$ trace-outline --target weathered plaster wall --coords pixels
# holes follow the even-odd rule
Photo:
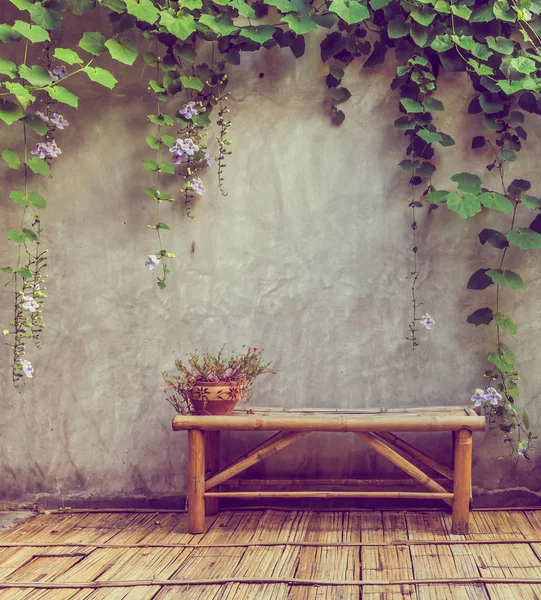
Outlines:
[[[145,119],[154,106],[144,83],[152,74],[140,61],[134,70],[111,64],[122,84],[112,93],[79,81],[80,108],[62,110],[72,125],[57,137],[64,154],[53,166],[53,179],[31,182],[49,203],[42,216],[50,259],[43,351],[28,350],[36,371],[20,396],[11,386],[8,348],[0,348],[1,399],[0,500],[60,499],[67,504],[103,499],[109,502],[172,501],[185,495],[186,435],[171,432],[172,408],[163,399],[161,372],[173,367],[174,357],[196,348],[262,346],[281,372],[258,381],[255,405],[366,407],[468,403],[473,389],[480,384],[492,331],[467,325],[464,318],[474,309],[493,301],[494,291],[475,292],[464,289],[470,273],[498,258],[495,250],[479,246],[475,235],[495,217],[482,214],[467,222],[445,209],[419,213],[420,298],[438,323],[432,332],[420,332],[420,346],[413,354],[404,338],[410,314],[411,235],[406,176],[397,166],[405,148],[401,134],[393,130],[397,99],[388,86],[394,66],[368,72],[353,63],[346,79],[354,97],[344,106],[348,117],[341,129],[330,125],[325,108],[327,100],[316,40],[311,39],[306,56],[296,62],[288,50],[246,55],[231,77],[232,156],[227,163],[227,198],[219,197],[212,173],[204,175],[206,190],[197,220],[186,219],[181,205],[164,206],[162,216],[174,230],[166,235],[168,249],[176,254],[167,289],[161,293],[144,267],[145,255],[156,250],[155,236],[146,226],[155,220],[155,207],[142,191],[153,182],[140,163],[151,155],[143,139],[155,129]],[[535,360],[540,330],[539,253],[509,253],[528,285],[524,291],[503,294],[504,309],[515,316],[521,332],[513,343],[521,369],[523,398],[537,432],[541,371]],[[396,473],[352,437],[327,435],[305,438],[294,451],[274,458],[260,472],[322,475]],[[482,502],[535,502],[541,487],[537,453],[530,462],[497,458],[506,452],[497,434],[476,435],[474,484]],[[463,116],[472,94],[460,75],[444,77],[437,96],[445,101],[447,111],[438,117],[443,129],[455,137],[457,146],[437,151],[447,162],[439,168],[435,184],[444,188],[451,174],[465,170],[482,174],[489,155],[471,158],[470,140],[479,127],[477,116]],[[18,173],[2,169],[0,252],[3,264],[14,263],[15,247],[5,241],[7,228],[17,226],[21,212],[7,198],[10,189],[21,185]],[[538,123],[533,130],[513,174],[541,181],[537,171]],[[449,439],[417,436],[420,443],[444,461],[450,457]],[[226,455],[232,458],[256,437],[230,436],[225,439]],[[7,325],[11,314],[12,290],[0,287],[0,321]],[[18,143],[19,130],[2,128],[3,146]]]

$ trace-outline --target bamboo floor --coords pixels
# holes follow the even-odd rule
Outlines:
[[[256,510],[227,510],[207,519],[206,532],[196,535],[187,534],[187,515],[181,512],[131,512],[71,511],[42,514],[0,535],[0,600],[170,600],[352,600],[541,600],[541,510],[474,511],[468,536],[450,535],[451,515],[442,511],[337,511],[260,509]]]

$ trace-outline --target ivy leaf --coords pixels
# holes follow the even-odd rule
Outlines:
[[[13,272],[13,270],[10,266],[6,267],[0,268],[0,271],[4,272],[8,274],[12,274]]]
[[[132,41],[125,37],[123,37],[116,39],[109,39],[104,44],[107,48],[112,58],[124,64],[132,66],[138,56],[138,52],[136,47]]]
[[[471,275],[467,285],[467,289],[475,290],[479,291],[487,288],[492,285],[493,285],[494,281],[487,275],[488,269],[480,269]]]
[[[170,226],[164,222],[160,222],[155,226],[159,229],[170,230]]]
[[[471,217],[481,212],[481,206],[477,196],[471,193],[466,193],[462,195],[457,192],[450,192],[447,196],[447,204],[448,208],[466,219]]]
[[[514,162],[517,160],[517,156],[515,152],[511,150],[501,150],[499,153],[499,157],[501,161]]]
[[[30,192],[28,195],[29,200],[32,205],[37,209],[41,209],[46,208],[46,202],[44,198],[38,194],[34,192]]]
[[[370,14],[367,8],[357,0],[333,0],[328,10],[335,13],[349,25],[357,23],[369,18]]]
[[[13,26],[13,30],[29,40],[33,43],[37,43],[51,40],[47,31],[38,25],[31,25],[23,21],[17,20]]]
[[[488,325],[493,319],[493,311],[488,307],[484,307],[486,308],[479,309],[467,317],[467,322],[476,326],[483,325]]]
[[[12,26],[7,24],[0,24],[0,40],[3,42],[12,42],[19,41],[22,37],[18,32],[14,31]]]
[[[37,2],[28,9],[31,18],[33,22],[47,30],[59,30],[65,10],[56,0],[49,0],[46,2]]]
[[[38,65],[32,65],[32,67],[29,67],[23,64],[19,66],[19,73],[20,77],[24,79],[34,86],[38,87],[42,87],[48,85],[52,82],[52,78],[46,69]]]
[[[440,137],[441,135],[442,140],[439,142],[441,146],[446,147],[452,146],[456,144],[453,138],[447,134],[440,132]]]
[[[70,49],[66,48],[55,48],[54,52],[54,56],[56,59],[66,63],[70,65],[77,64],[82,64],[82,60],[76,52]]]
[[[351,96],[350,92],[347,88],[343,87],[335,87],[330,89],[330,94],[333,99],[337,102],[344,102],[348,100]]]
[[[6,100],[0,99],[0,119],[8,125],[12,125],[16,121],[22,118],[24,113],[23,113],[19,104]]]
[[[541,199],[535,197],[530,195],[525,194],[521,194],[521,201],[524,206],[533,210],[541,209]]]
[[[389,4],[393,0],[369,0],[370,7],[375,11],[376,10],[383,8]]]
[[[363,68],[371,68],[384,63],[385,58],[388,46],[378,40],[376,40],[373,47],[373,51],[363,65]]]
[[[89,11],[95,7],[95,0],[62,0],[64,5],[72,11],[76,15],[81,15]],[[105,0],[100,0],[104,6],[106,5]],[[125,5],[124,8],[125,11]]]
[[[158,150],[160,145],[160,139],[154,136],[148,136],[150,137],[145,138],[145,140],[150,147],[151,148],[155,150]],[[173,142],[172,146],[175,143]]]
[[[412,100],[408,98],[404,98],[399,101],[407,113],[423,113],[424,109],[422,105],[418,102]]]
[[[118,82],[116,78],[108,70],[98,67],[91,67],[87,66],[82,70],[86,73],[90,80],[101,85],[110,89],[113,89]]]
[[[167,134],[165,134],[161,136],[161,140],[166,146],[170,148],[170,147],[174,146],[176,141],[174,137]]]
[[[26,240],[26,235],[21,231],[11,229],[13,230],[8,230],[8,240],[17,243],[24,243]]]
[[[439,133],[435,132],[431,132],[422,128],[421,130],[417,131],[416,135],[428,143],[434,143],[443,141],[442,137]]]
[[[261,26],[253,26],[245,27],[241,28],[240,35],[260,44],[263,44],[272,38],[276,28],[266,25]]]
[[[85,32],[82,37],[78,45],[81,48],[90,54],[96,56],[100,56],[107,49],[105,45],[106,38],[102,34],[98,32]]]
[[[480,95],[479,100],[480,105],[483,111],[488,114],[492,114],[500,112],[504,106],[503,102],[496,96],[492,96],[489,94],[485,93]]]
[[[199,19],[199,22],[202,23],[218,34],[225,36],[229,35],[238,30],[238,27],[234,25],[233,21],[228,16],[222,15],[215,16],[208,14],[202,14]]]
[[[9,0],[12,4],[16,6],[19,10],[30,10],[30,9],[33,5],[33,4],[32,0]]]
[[[27,165],[32,171],[32,172],[40,174],[46,176],[50,176],[50,168],[47,162],[43,160],[36,157],[34,157],[27,161]]]
[[[514,45],[513,41],[504,37],[500,36],[495,38],[491,36],[486,36],[486,42],[489,48],[501,54],[507,55],[511,55],[514,50]]]
[[[494,313],[494,320],[496,325],[510,333],[512,335],[516,335],[518,329],[516,325],[512,319],[507,315],[498,311],[497,313]]]
[[[486,140],[484,136],[476,136],[472,139],[472,143],[471,148],[473,149],[480,148],[485,146]]]
[[[332,28],[339,20],[337,15],[333,13],[327,13],[323,14],[313,14],[312,17],[318,26],[328,29]]]
[[[35,96],[30,93],[24,86],[19,83],[4,82],[4,86],[14,95],[15,95],[18,102],[25,108],[31,103],[35,101]]]
[[[410,15],[416,22],[425,27],[429,26],[433,21],[437,13],[431,9],[424,6],[421,8],[412,8]]]
[[[60,102],[76,108],[78,107],[78,96],[77,96],[62,86],[57,85],[44,88],[51,98]]]
[[[494,247],[500,250],[510,245],[506,238],[504,234],[496,230],[486,228],[481,231],[478,235],[479,240],[482,245],[485,245],[487,242]]]
[[[388,22],[387,32],[390,39],[398,39],[407,36],[410,32],[409,28],[406,24],[403,19],[396,18]]]
[[[186,40],[190,35],[196,31],[195,20],[191,14],[175,17],[167,11],[161,11],[160,24],[166,28],[169,33],[182,40]]]
[[[34,231],[28,228],[23,228],[23,232],[27,240],[33,241],[37,241],[38,237]]]
[[[510,214],[513,210],[513,205],[509,199],[502,195],[497,193],[491,192],[483,192],[478,197],[479,201],[487,208],[500,211],[506,214]]]
[[[202,91],[204,86],[203,82],[197,77],[185,76],[181,76],[180,78],[183,86],[188,89],[193,89],[198,91]]]
[[[500,343],[500,352],[492,352],[488,354],[488,360],[492,363],[501,371],[505,373],[510,373],[516,371],[514,360],[514,356],[510,349],[502,343]],[[503,352],[501,351],[503,346]]]
[[[9,197],[12,201],[19,205],[24,207],[29,206],[29,201],[27,195],[22,191],[18,190],[14,190],[10,193]]]
[[[101,5],[106,7],[117,13],[121,13],[125,12],[127,8],[124,0],[97,0]]]
[[[444,104],[440,101],[434,98],[430,97],[427,97],[422,103],[423,107],[428,111],[443,111],[444,109]]]
[[[400,131],[408,131],[414,129],[416,125],[414,122],[410,121],[409,117],[405,116],[404,116],[395,120],[394,124],[394,128]]]
[[[495,19],[492,6],[490,3],[488,3],[475,8],[469,20],[471,24],[472,23],[489,22]]]
[[[427,195],[427,200],[434,203],[439,204],[444,203],[447,201],[447,197],[450,192],[449,192],[445,190],[434,190]]]
[[[451,180],[457,184],[459,189],[466,192],[475,193],[479,193],[482,183],[481,179],[476,175],[471,174],[466,172],[461,172],[463,173],[456,174],[451,177]]]
[[[166,163],[162,163],[158,165],[158,170],[161,172],[173,175],[175,174],[174,167],[173,165]]]
[[[531,59],[523,56],[517,56],[519,57],[512,58],[510,62],[512,68],[521,73],[525,74],[529,74],[534,73],[537,69],[535,62]]]
[[[11,169],[15,169],[17,170],[21,168],[21,161],[18,153],[10,149],[6,149],[0,154],[3,159]]]
[[[22,119],[27,126],[40,135],[45,135],[48,130],[47,124],[38,116],[34,114],[28,114]]]
[[[156,162],[149,160],[143,160],[143,164],[146,170],[152,172],[157,172],[159,168],[158,164]]]
[[[11,79],[15,79],[17,76],[17,65],[11,61],[6,59],[0,58],[0,74],[8,76]]]
[[[541,234],[534,231],[529,228],[520,228],[516,230],[512,230],[507,233],[507,240],[513,245],[523,250],[534,249],[541,249]]]
[[[151,123],[158,125],[169,126],[173,125],[174,122],[172,118],[168,115],[160,114],[162,115],[148,115],[148,118]]]
[[[318,27],[311,17],[305,16],[298,16],[293,14],[289,14],[282,18],[281,22],[286,22],[289,26],[291,30],[300,35],[303,35]]]
[[[468,21],[472,13],[472,10],[466,6],[453,4],[452,6],[451,4],[451,11],[454,15],[459,17],[467,21]]]
[[[500,20],[511,22],[515,22],[517,19],[516,13],[512,10],[510,10],[507,0],[496,0],[493,6],[493,11],[496,18]]]
[[[427,27],[420,25],[415,22],[411,22],[409,32],[414,41],[417,46],[421,47],[421,48],[425,46],[428,39],[428,31]]]
[[[454,45],[448,33],[443,35],[437,35],[431,43],[430,46],[432,49],[439,53],[444,53],[451,49]]]
[[[15,272],[20,276],[29,279],[33,277],[32,272],[26,267],[21,267]]]
[[[491,269],[486,272],[487,276],[491,278],[494,283],[504,285],[510,289],[515,290],[523,288],[525,284],[520,275],[510,270]]]
[[[134,16],[137,20],[145,22],[150,24],[154,24],[161,12],[156,8],[151,0],[124,0],[128,13]],[[186,4],[184,1],[182,5]]]
[[[334,32],[326,36],[326,37],[321,43],[320,47],[321,51],[321,59],[324,63],[328,60],[333,57],[340,52],[346,47],[346,40],[340,32]]]
[[[417,169],[421,166],[420,162],[417,160],[414,161],[410,160],[404,160],[399,163],[400,167],[406,171],[413,171]]]

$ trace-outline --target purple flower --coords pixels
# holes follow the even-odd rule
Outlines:
[[[47,143],[47,150],[51,158],[55,158],[62,153],[61,149],[58,147],[55,140],[51,140],[53,141]]]
[[[528,442],[524,440],[522,440],[517,442],[517,454],[520,456],[527,458],[526,453],[528,452],[529,448]]]
[[[27,296],[23,296],[23,300],[22,308],[31,312],[35,312],[39,309],[39,305],[35,300],[33,297]]]
[[[53,114],[50,120],[58,129],[63,129],[69,125],[68,121],[61,115],[57,113],[53,113]]]
[[[199,148],[194,142],[191,138],[187,138],[184,140],[180,140],[180,148],[189,156],[193,156],[195,152],[199,150]],[[176,141],[179,142],[179,140]]]
[[[37,143],[36,147],[32,152],[31,150],[31,154],[37,156],[41,159],[47,158],[48,154],[48,145],[47,143],[43,143],[39,142],[41,143]]]
[[[189,184],[192,189],[199,195],[203,195],[205,189],[203,185],[202,180],[199,178],[193,178],[191,182]]]
[[[497,405],[498,403],[502,398],[502,396],[498,393],[496,389],[492,387],[491,387],[487,389],[487,392],[485,396],[486,401],[489,401],[491,405]]]
[[[429,330],[432,329],[433,325],[435,325],[435,321],[432,319],[428,313],[426,313],[420,318],[420,322],[425,326],[425,328]]]
[[[197,109],[195,107],[195,102],[188,102],[184,107],[184,108],[179,111],[180,114],[184,116],[185,119],[190,120],[191,120],[193,116],[197,115],[198,113]]]
[[[58,81],[58,80],[67,76],[69,72],[66,67],[62,65],[63,66],[56,67],[51,71],[49,71],[49,75],[50,75],[53,81]]]
[[[486,394],[484,390],[479,388],[475,390],[475,392],[471,399],[472,402],[474,402],[474,406],[477,407],[481,406],[485,401],[486,403]]]
[[[42,121],[47,122],[49,121],[49,117],[42,112],[40,111],[36,111],[35,115],[39,117]]]
[[[152,270],[157,266],[159,265],[159,260],[160,260],[156,255],[150,254],[152,255],[148,255],[148,258],[145,264],[145,266],[149,269],[147,270]]]
[[[205,151],[204,156],[208,166],[212,166],[213,162],[213,158],[212,157],[208,151]]]
[[[21,363],[23,372],[27,377],[32,378],[34,369],[33,368],[30,361],[26,360],[22,360]]]

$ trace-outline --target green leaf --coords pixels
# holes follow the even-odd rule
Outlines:
[[[473,11],[466,6],[453,4],[452,6],[451,4],[451,11],[454,15],[459,17],[467,21],[470,17]]]
[[[20,169],[21,165],[20,157],[19,157],[18,153],[10,149],[5,149],[0,155],[10,168],[15,169]]]
[[[29,10],[31,9],[33,5],[33,1],[31,0],[9,0],[12,4],[16,6],[19,10],[23,11],[24,10]]]
[[[370,7],[375,11],[376,10],[383,8],[389,4],[392,0],[369,0]]]
[[[51,98],[60,102],[76,108],[78,107],[78,96],[77,96],[62,86],[57,85],[44,88]]]
[[[33,157],[27,161],[27,165],[32,171],[32,172],[40,174],[46,176],[50,176],[50,168],[47,162],[43,160],[36,157]]]
[[[10,193],[9,197],[11,200],[21,206],[29,206],[29,201],[26,195],[23,191],[18,190],[14,190]]]
[[[198,20],[215,32],[221,35],[226,36],[231,34],[239,29],[238,26],[235,26],[232,20],[228,17],[224,15],[215,16],[207,14],[202,14]]]
[[[246,27],[241,28],[240,35],[258,43],[263,44],[272,38],[276,28],[266,25],[255,27],[254,26]]]
[[[489,307],[485,307],[478,310],[471,314],[467,318],[467,322],[476,326],[485,325],[489,325],[493,318],[493,311]]]
[[[28,195],[28,198],[31,204],[37,209],[42,209],[46,207],[46,202],[44,198],[38,194],[34,192],[30,192]]]
[[[509,244],[504,234],[496,230],[486,228],[481,231],[478,235],[479,240],[482,245],[485,245],[487,242],[494,247],[500,250],[510,245]]]
[[[20,34],[29,40],[33,43],[37,43],[51,40],[47,31],[38,25],[31,25],[23,21],[17,20],[13,26],[13,30]]]
[[[496,96],[492,96],[491,94],[485,93],[479,96],[479,102],[482,109],[485,113],[489,114],[493,114],[499,112],[503,109],[504,105],[502,101]]]
[[[504,271],[500,269],[491,269],[486,272],[487,276],[491,278],[494,283],[504,285],[512,290],[515,290],[523,288],[525,284],[521,277],[516,273],[512,271],[508,270]]]
[[[492,363],[501,371],[505,373],[510,373],[515,371],[514,357],[513,357],[512,353],[509,355],[507,355],[508,360],[503,356],[496,352],[492,352],[488,354],[488,360]],[[500,343],[500,347],[505,345],[501,344]]]
[[[17,243],[24,243],[26,240],[26,236],[22,231],[16,230],[9,230],[8,233],[8,240]]]
[[[169,33],[182,40],[186,40],[190,35],[196,31],[195,21],[193,16],[189,14],[182,16],[175,17],[167,12],[161,11],[160,24],[166,28]]]
[[[55,58],[70,65],[79,64],[83,62],[79,56],[76,52],[70,49],[66,48],[55,48],[54,53]]]
[[[289,26],[290,29],[299,35],[303,35],[317,28],[316,24],[311,17],[305,16],[298,16],[293,14],[289,14],[282,18],[281,22],[286,22]]]
[[[436,12],[429,8],[425,7],[421,8],[416,8],[412,9],[410,15],[416,22],[425,27],[431,24],[436,16]]]
[[[410,33],[410,29],[406,24],[403,19],[397,18],[389,21],[387,31],[389,38],[396,39],[404,37]]]
[[[357,23],[369,18],[370,14],[367,8],[357,0],[333,0],[328,10],[335,13],[349,25]]]
[[[451,177],[451,180],[457,184],[459,189],[466,192],[474,193],[479,192],[481,187],[482,183],[481,179],[477,176],[466,172],[461,172],[463,173],[456,174]]]
[[[34,86],[38,87],[42,87],[48,85],[52,82],[52,78],[46,69],[42,67],[37,65],[33,65],[29,67],[23,64],[19,66],[19,71],[20,77],[24,79]]]
[[[38,116],[34,114],[31,114],[24,116],[23,121],[27,126],[40,135],[45,135],[48,130],[47,124]]]
[[[22,37],[20,34],[13,30],[13,26],[6,24],[0,24],[0,40],[5,43],[19,41]]]
[[[501,161],[514,162],[517,160],[517,156],[515,152],[511,150],[503,150],[499,152],[499,157]]]
[[[40,26],[47,30],[59,30],[65,10],[56,0],[49,0],[45,2],[37,2],[30,7],[29,11],[31,19],[35,24]]]
[[[447,201],[447,197],[450,192],[449,192],[445,190],[434,190],[427,195],[427,200],[434,203],[439,204],[444,203]]]
[[[8,125],[12,124],[23,117],[23,113],[19,104],[6,100],[0,99],[0,119]]]
[[[166,163],[160,163],[158,167],[160,172],[161,172],[173,175],[175,174],[174,167],[173,165]]]
[[[462,195],[457,192],[450,192],[447,196],[447,204],[448,208],[466,219],[471,217],[481,212],[481,206],[477,196],[471,193],[466,193]]]
[[[447,134],[440,132],[440,135],[443,139],[439,142],[441,146],[445,147],[449,147],[455,145],[455,142],[453,138]]]
[[[530,195],[525,194],[521,194],[521,201],[524,206],[533,210],[536,210],[541,209],[541,199],[535,197]]]
[[[98,67],[93,68],[93,67],[86,66],[83,70],[86,73],[90,80],[101,85],[110,89],[113,89],[118,82],[116,78],[108,70]]]
[[[20,83],[4,82],[4,86],[14,95],[15,95],[19,103],[24,107],[25,107],[36,99],[34,95],[33,95],[22,85]]]
[[[21,268],[17,269],[16,274],[27,279],[29,279],[33,277],[33,275],[31,271],[26,267],[19,267]]]
[[[136,17],[137,20],[149,23],[150,24],[154,24],[158,18],[160,11],[156,7],[151,0],[124,0],[128,13]],[[187,4],[184,0],[183,5]]]
[[[337,15],[333,13],[327,13],[321,14],[313,14],[312,17],[318,26],[328,29],[332,28],[339,20]]]
[[[161,136],[161,141],[169,148],[174,146],[176,142],[175,138],[172,136],[165,134]]]
[[[521,228],[516,230],[512,230],[507,233],[507,240],[513,245],[523,250],[534,249],[541,249],[541,234],[538,233],[528,228]]]
[[[527,429],[525,430],[529,430],[530,426],[529,417],[526,409],[524,409],[522,415],[522,419],[524,426]]]
[[[442,137],[439,133],[435,132],[431,132],[422,128],[421,130],[417,131],[416,135],[428,143],[434,143],[443,141]]]
[[[106,51],[105,43],[106,39],[101,33],[97,32],[85,32],[82,37],[78,45],[82,49],[91,54],[95,56],[99,56]]]
[[[537,69],[535,62],[531,59],[523,56],[517,56],[519,57],[512,58],[510,62],[512,68],[521,73],[525,74],[529,74],[534,73]]]
[[[198,91],[202,91],[204,86],[203,82],[198,77],[184,76],[180,77],[183,87],[189,89],[193,89]]]
[[[159,168],[157,163],[153,161],[149,160],[144,160],[142,161],[146,170],[152,172],[157,172]]]
[[[0,271],[4,272],[8,274],[12,274],[13,272],[13,270],[10,266],[6,267],[0,268]]]
[[[18,74],[17,71],[17,65],[11,61],[6,59],[0,58],[0,74],[5,75],[12,79],[16,78]]]
[[[156,227],[160,229],[169,230],[170,230],[170,226],[163,222],[159,222]]]
[[[518,329],[516,325],[511,318],[507,315],[498,311],[497,313],[494,313],[494,320],[496,325],[510,333],[512,335],[516,335]]]
[[[442,111],[444,110],[444,106],[442,102],[434,98],[431,97],[427,97],[422,103],[423,106],[426,110],[431,111]]]
[[[506,214],[510,214],[513,210],[513,204],[509,199],[502,195],[497,193],[491,192],[482,192],[478,197],[479,201],[487,208],[500,211]]]
[[[146,138],[145,139],[145,140],[150,147],[155,150],[158,150],[160,146],[160,139],[154,136],[150,136]]]
[[[95,7],[95,0],[62,0],[63,4],[75,14],[80,16],[89,11]],[[104,6],[106,5],[104,1],[100,0]]]
[[[30,240],[31,241],[37,241],[38,237],[34,231],[28,228],[23,228],[23,230],[22,230],[25,235],[26,239]]]
[[[343,87],[335,87],[330,89],[330,94],[333,99],[337,102],[342,102],[346,101],[351,97],[351,93],[347,88]]]
[[[101,5],[111,9],[113,11],[119,13],[124,13],[127,9],[126,5],[124,0],[97,0]]]
[[[174,122],[172,118],[168,115],[160,114],[162,115],[148,115],[148,117],[149,121],[157,125],[171,126]]]
[[[422,48],[425,46],[428,39],[428,35],[429,31],[428,31],[427,27],[420,25],[415,22],[410,22],[410,34],[416,45]]]
[[[443,35],[437,35],[431,43],[430,46],[432,49],[439,53],[445,52],[451,49],[454,45],[451,38],[447,33]]]
[[[406,171],[413,171],[417,169],[421,166],[420,162],[417,160],[414,161],[410,160],[404,160],[399,163],[400,167]]]
[[[508,55],[512,54],[514,50],[514,45],[513,41],[504,37],[500,36],[495,38],[491,36],[486,36],[486,42],[489,48],[501,54]]]
[[[517,14],[512,10],[510,10],[507,0],[496,0],[493,7],[493,11],[496,18],[504,21],[511,22],[515,22],[517,19]]]
[[[407,113],[423,113],[424,109],[422,105],[418,102],[412,100],[408,98],[404,98],[399,101]]]
[[[126,37],[122,37],[117,39],[109,39],[104,44],[107,48],[112,58],[124,64],[133,65],[138,55],[137,49],[134,43]]]

